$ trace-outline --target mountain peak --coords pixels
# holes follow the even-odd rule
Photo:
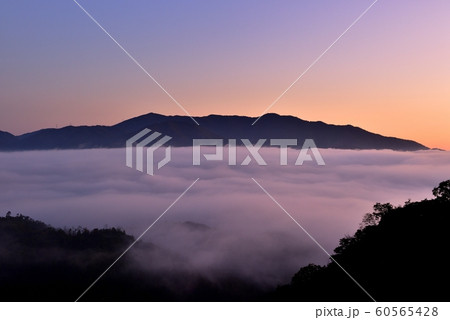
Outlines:
[[[387,149],[407,151],[424,150],[428,148],[414,141],[384,136],[366,131],[360,128],[349,125],[331,125],[320,121],[312,122],[288,115],[281,115],[274,113],[268,113],[262,116],[253,127],[252,123],[258,118],[245,116],[212,114],[207,116],[195,117],[201,125],[196,125],[190,117],[177,115],[169,116],[153,113],[149,113],[126,120],[112,126],[73,126],[57,129],[43,129],[16,137],[8,133],[0,131],[0,150],[70,149],[101,148],[123,148],[127,139],[146,128],[153,130],[172,137],[171,144],[175,146],[192,146],[192,139],[208,139],[248,139],[254,143],[259,139],[296,139],[300,141],[307,139],[313,139],[319,148],[353,149]]]

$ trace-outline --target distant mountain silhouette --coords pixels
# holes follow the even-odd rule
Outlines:
[[[16,138],[15,136],[7,132],[1,131],[0,132],[0,149],[7,149],[13,146],[14,143]]]
[[[127,120],[112,126],[70,126],[58,129],[45,129],[17,136],[0,131],[0,150],[33,150],[66,149],[113,148],[125,147],[125,141],[146,127],[174,138],[169,143],[174,146],[190,146],[194,138],[207,138],[239,139],[248,139],[254,143],[261,138],[281,138],[298,139],[300,146],[305,139],[312,138],[318,147],[323,148],[350,149],[388,149],[406,151],[424,150],[429,148],[414,141],[384,136],[366,131],[360,128],[349,125],[331,125],[320,121],[316,122],[307,121],[291,116],[283,116],[276,114],[266,114],[252,127],[255,117],[212,115],[194,118],[199,122],[200,126],[196,125],[188,116],[168,116],[152,113],[144,115]]]

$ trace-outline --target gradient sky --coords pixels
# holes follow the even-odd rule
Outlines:
[[[192,115],[227,114],[258,116],[374,1],[359,0],[273,1],[134,1],[78,0]],[[291,114],[306,120],[319,120],[336,124],[351,124],[385,135],[413,139],[428,146],[450,149],[450,2],[446,0],[381,0],[269,111],[281,114]],[[0,8],[0,130],[19,134],[46,127],[89,124],[113,124],[128,118],[147,113],[184,114],[71,0],[31,1],[1,0]]]

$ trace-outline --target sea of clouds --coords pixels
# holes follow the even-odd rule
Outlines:
[[[203,158],[200,166],[192,166],[192,150],[188,148],[173,148],[171,162],[151,176],[125,166],[125,149],[97,150],[36,151],[0,153],[0,213],[21,213],[57,227],[122,227],[128,233],[138,236],[163,213],[186,188],[199,178],[189,191],[151,228],[142,240],[157,245],[162,250],[145,252],[141,249],[128,253],[138,258],[144,268],[157,272],[184,270],[194,270],[213,280],[218,279],[225,274],[247,279],[267,288],[287,282],[300,267],[310,263],[327,263],[328,257],[294,222],[280,207],[271,200],[251,178],[262,185],[330,254],[344,235],[355,233],[364,214],[370,212],[375,202],[389,202],[397,206],[409,199],[416,201],[432,197],[431,190],[441,181],[450,179],[450,153],[438,151],[402,152],[388,151],[320,150],[326,166],[319,166],[313,161],[300,166],[293,165],[299,151],[289,149],[289,165],[279,166],[279,148],[266,148],[261,153],[268,166],[257,166],[253,160],[248,166],[229,166],[226,161],[207,161]],[[238,154],[244,155],[245,149],[239,148]]]

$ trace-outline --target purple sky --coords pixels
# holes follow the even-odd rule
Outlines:
[[[261,1],[172,1],[78,0],[192,115],[235,114],[258,116],[371,4],[373,0]],[[430,147],[450,148],[449,112],[450,54],[450,2],[446,0],[398,0],[378,2],[270,111],[294,115],[307,120],[318,120],[338,124],[352,124],[381,134],[416,140]],[[89,124],[113,124],[144,113],[183,114],[181,110],[70,0],[23,1],[3,0],[0,6],[0,130],[19,134],[47,127]]]

